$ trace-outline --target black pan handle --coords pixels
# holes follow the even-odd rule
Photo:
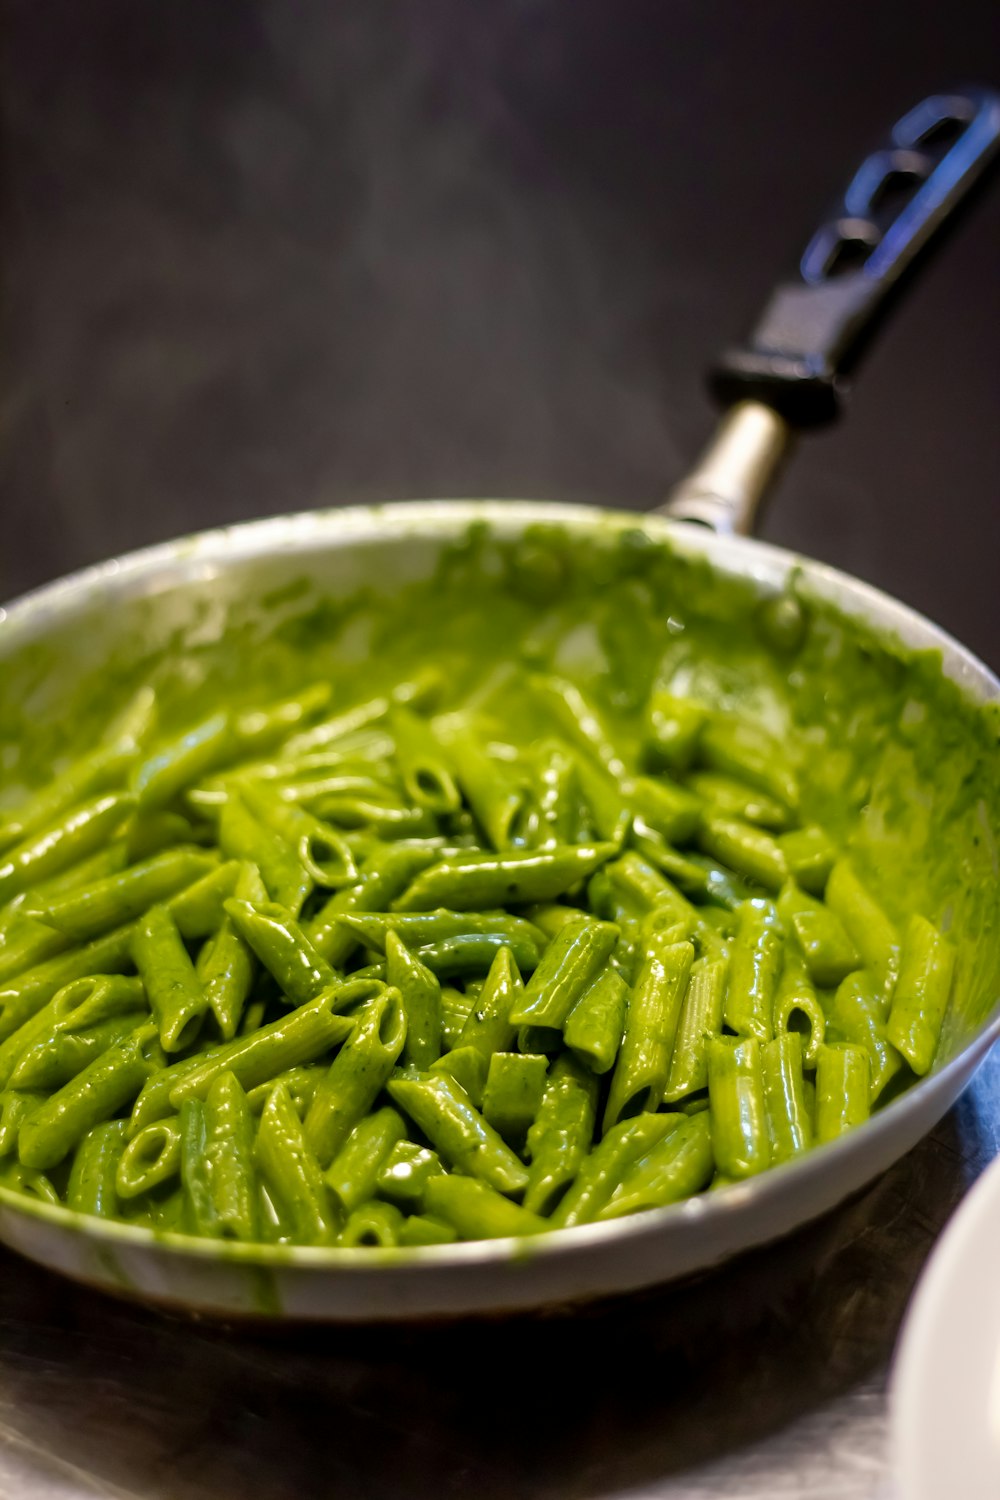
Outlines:
[[[709,376],[712,391],[726,406],[747,398],[767,403],[795,427],[817,426],[838,416],[845,380],[903,277],[966,198],[1000,150],[1000,94],[984,88],[970,87],[927,97],[895,124],[885,141],[863,161],[839,203],[811,239],[799,263],[797,277],[778,286],[746,344],[727,352]]]
[[[971,87],[927,97],[895,124],[886,141],[863,161],[838,205],[810,241],[800,261],[796,278],[777,287],[747,343],[725,354],[708,378],[712,391],[727,409],[711,443],[691,473],[676,486],[658,513],[726,532],[749,533],[761,500],[772,487],[798,430],[819,426],[837,417],[846,391],[846,378],[904,279],[933,240],[955,221],[957,211],[1000,154],[1000,94],[984,88]]]

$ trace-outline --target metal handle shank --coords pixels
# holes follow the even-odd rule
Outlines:
[[[778,286],[746,343],[726,353],[710,374],[710,389],[728,409],[712,442],[693,473],[675,489],[659,512],[731,532],[746,532],[789,447],[792,429],[819,426],[839,415],[848,375],[915,263],[955,216],[1000,153],[1000,93],[972,87],[927,97],[895,124],[885,141],[862,162],[839,203],[809,241],[794,278]]]

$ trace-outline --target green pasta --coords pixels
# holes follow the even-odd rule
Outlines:
[[[207,1239],[435,1257],[456,1241],[542,1234],[660,1209],[788,1162],[861,1124],[902,1085],[933,1067],[960,971],[956,920],[871,881],[866,847],[844,819],[868,792],[834,761],[817,781],[814,749],[792,724],[763,724],[735,687],[720,699],[683,642],[663,654],[649,648],[644,627],[598,626],[605,667],[575,671],[584,637],[561,636],[558,611],[541,619],[523,660],[476,675],[456,656],[359,704],[344,696],[337,676],[251,702],[237,698],[187,726],[147,690],[99,739],[0,816],[0,1189],[142,1228]]]
[[[132,946],[132,957],[144,985],[151,1010],[158,1026],[161,1045],[169,1053],[187,1049],[196,1038],[208,1009],[207,999],[174,920],[165,906],[153,906],[137,924]]]
[[[914,913],[907,924],[887,1028],[888,1039],[900,1050],[916,1074],[923,1074],[930,1070],[950,996],[955,960],[954,946],[923,916]]]
[[[771,1164],[771,1147],[766,1105],[761,1043],[754,1037],[719,1036],[711,1039],[708,1046],[708,1080],[713,1148],[717,1169],[732,1179],[746,1178],[763,1170]]]
[[[604,1115],[604,1130],[629,1115],[658,1108],[665,1095],[675,1037],[694,958],[694,946],[687,940],[673,941],[673,931],[651,937],[646,946],[629,1002],[624,1036],[613,1076]]]
[[[369,1110],[387,1080],[406,1040],[407,1020],[399,990],[389,988],[369,1001],[359,1015],[356,1024],[317,1089],[304,1122],[305,1139],[322,1166],[328,1166],[354,1126]]]
[[[577,1174],[593,1137],[598,1093],[597,1079],[586,1067],[571,1057],[563,1055],[552,1066],[537,1116],[527,1133],[527,1153],[531,1162],[523,1206],[537,1213],[549,1213]]]
[[[627,1171],[598,1216],[602,1221],[648,1209],[663,1207],[701,1191],[711,1181],[714,1165],[711,1123],[706,1112],[681,1119],[678,1125]]]

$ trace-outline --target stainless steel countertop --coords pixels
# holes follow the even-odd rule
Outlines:
[[[424,1328],[222,1327],[148,1311],[69,1284],[5,1252],[0,1261],[0,1494],[13,1500],[82,1500],[94,1496],[139,1497],[143,1500],[317,1500],[334,1495],[369,1500],[423,1500],[472,1495],[478,1500],[654,1500],[888,1500],[892,1493],[887,1444],[886,1379],[903,1312],[929,1249],[971,1181],[1000,1148],[1000,1056],[994,1052],[957,1106],[927,1139],[860,1197],[802,1232],[695,1281],[558,1315]]]

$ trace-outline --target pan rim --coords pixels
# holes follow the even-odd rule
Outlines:
[[[725,575],[747,579],[764,592],[780,587],[792,571],[802,571],[814,593],[849,618],[870,624],[887,645],[940,651],[943,670],[971,700],[983,704],[1000,699],[1000,678],[967,647],[916,609],[840,569],[756,538],[718,535],[698,525],[648,513],[555,501],[434,499],[339,507],[253,519],[155,544],[88,566],[26,593],[0,609],[0,659],[101,595],[150,595],[184,581],[208,581],[237,564],[274,552],[305,556],[323,546],[337,549],[405,534],[440,538],[483,521],[499,535],[517,533],[538,522],[612,534],[635,530],[667,543],[685,555],[705,557]],[[1000,996],[984,1021],[955,1056],[848,1135],[746,1181],[672,1205],[603,1223],[547,1231],[537,1236],[394,1249],[268,1245],[209,1240],[101,1219],[0,1186],[0,1208],[71,1231],[94,1242],[148,1248],[205,1262],[311,1273],[415,1272],[495,1267],[558,1257],[572,1258],[616,1244],[664,1236],[674,1228],[722,1221],[740,1210],[764,1212],[794,1194],[799,1180],[836,1176],[839,1164],[863,1154],[877,1162],[826,1206],[862,1186],[904,1152],[884,1149],[911,1117],[942,1104],[935,1121],[955,1096],[955,1079],[967,1081],[1000,1035]]]

